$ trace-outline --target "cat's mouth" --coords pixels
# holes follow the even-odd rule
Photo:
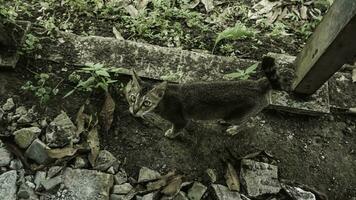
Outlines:
[[[130,106],[129,110],[131,114],[135,117],[143,117],[142,113],[143,114],[144,113],[139,112],[139,110],[135,111],[137,110],[135,110],[131,107]]]

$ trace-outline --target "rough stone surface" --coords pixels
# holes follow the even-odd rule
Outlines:
[[[133,186],[132,185],[128,183],[123,183],[125,184],[118,185],[114,185],[112,192],[112,193],[117,194],[128,194],[133,188]]]
[[[113,156],[110,152],[105,150],[101,150],[96,160],[94,169],[100,170],[101,171],[105,171],[114,164],[116,160],[115,156]]]
[[[142,167],[139,172],[138,182],[141,183],[141,182],[145,182],[159,179],[161,177],[160,173],[159,173],[156,171],[150,169],[146,167]]]
[[[16,200],[16,196],[17,186],[16,187],[17,174],[15,170],[11,170],[0,175],[0,199],[3,200]]]
[[[17,110],[18,111],[16,108],[16,117],[20,118],[16,121],[19,123],[25,124],[28,123],[33,122],[34,119],[37,114],[36,112],[35,114],[34,107],[35,109],[34,105],[32,108],[27,111],[23,114],[21,113],[22,114],[17,114]]]
[[[213,184],[211,185],[212,191],[212,195],[216,198],[214,199],[221,200],[241,200],[241,197],[239,193],[238,192],[234,192],[229,190],[228,187],[221,185],[217,184]]]
[[[184,192],[180,191],[174,198],[173,200],[190,200]]]
[[[75,198],[82,200],[109,200],[109,195],[110,189],[113,184],[113,175],[107,174],[93,170],[80,169],[76,169],[66,168],[63,175],[64,179],[64,185],[71,193]]]
[[[110,196],[110,200],[126,200],[128,199],[125,199],[125,195],[111,194]]]
[[[10,98],[6,100],[5,104],[3,104],[2,108],[4,111],[8,111],[12,110],[15,106],[15,104],[12,98]]]
[[[38,198],[38,197],[35,193],[33,189],[33,188],[30,187],[26,184],[21,184],[17,193],[17,197],[20,199],[35,200],[39,199]]]
[[[85,157],[79,156],[77,158],[76,156],[73,166],[73,168],[84,168],[88,167],[89,163],[89,162]]]
[[[15,137],[15,141],[17,145],[18,144],[20,148],[26,148],[38,137],[41,132],[41,129],[37,127],[31,127],[29,128],[23,128],[14,132]]]
[[[36,186],[35,187],[36,190],[40,189],[42,186],[42,181],[43,183],[46,179],[46,172],[42,171],[37,171],[35,175],[35,177],[34,182]]]
[[[125,171],[121,171],[121,170],[115,174],[114,177],[115,184],[118,185],[122,184],[126,182],[127,182],[128,178],[127,180],[127,175]]]
[[[46,141],[49,147],[63,147],[71,143],[72,142],[77,142],[78,139],[75,132],[76,131],[76,127],[68,116],[63,110],[49,125],[49,128],[46,134]]]
[[[62,171],[63,167],[64,166],[52,166],[54,167],[50,167],[47,173],[47,178],[51,178],[57,175]]]
[[[2,142],[0,140],[1,145],[0,143],[0,167],[7,166],[9,165],[12,157],[11,153],[3,146],[1,147]]]
[[[204,185],[198,182],[194,182],[194,183],[190,189],[188,191],[188,198],[192,200],[200,200],[203,196],[205,193],[207,189],[208,188]]]
[[[26,151],[24,155],[31,159],[35,161],[39,164],[43,164],[47,162],[49,159],[47,152],[47,148],[48,148],[41,140],[37,139],[35,139]]]
[[[0,106],[0,121],[3,120],[3,117],[5,113],[5,112]]]
[[[293,187],[285,184],[282,184],[283,189],[294,199],[299,200],[316,200],[316,199],[315,195],[311,192],[309,192],[297,187]]]
[[[331,106],[335,108],[342,109],[355,108],[356,106],[356,100],[355,102],[356,94],[356,84],[352,82],[352,78],[350,73],[346,73],[338,72],[333,75],[329,80],[330,96],[330,102]]]
[[[240,174],[242,183],[245,187],[248,195],[252,197],[256,197],[265,194],[274,194],[279,192],[281,188],[280,184],[278,180],[278,170],[277,166],[272,165],[247,159],[243,159],[241,163],[241,170]]]
[[[10,163],[9,168],[14,170],[18,170],[23,168],[23,166],[22,162],[18,159],[13,159]]]
[[[54,189],[54,188],[63,182],[62,176],[57,176],[52,178],[46,179],[46,180],[42,182],[42,185],[46,191]]]

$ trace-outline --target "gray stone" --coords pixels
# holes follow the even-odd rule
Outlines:
[[[93,170],[80,169],[76,169],[66,168],[63,175],[64,179],[64,185],[72,194],[76,199],[85,200],[109,200],[110,189],[113,184],[113,175],[107,174]]]
[[[240,195],[242,200],[252,200],[246,196],[247,195],[241,194]]]
[[[190,200],[184,192],[180,191],[173,199],[174,200]]]
[[[17,193],[17,197],[20,199],[35,200],[39,199],[38,198],[38,197],[35,193],[33,189],[34,188],[29,187],[28,185],[24,183],[25,184],[21,184]]]
[[[4,111],[8,111],[12,110],[15,106],[15,104],[12,98],[10,98],[6,100],[5,104],[3,104],[2,108]]]
[[[46,179],[46,172],[42,171],[37,171],[35,175],[35,177],[34,181],[35,185],[36,185],[35,190],[39,190],[42,186],[42,184]]]
[[[123,183],[125,184],[118,185],[114,185],[112,192],[112,193],[117,194],[128,194],[133,188],[133,186],[132,185],[128,183]]]
[[[101,150],[96,160],[94,169],[100,170],[101,171],[105,171],[115,163],[116,159],[109,151],[105,150]]]
[[[57,175],[62,171],[63,167],[64,166],[52,166],[54,167],[50,167],[47,173],[47,178],[51,178]]]
[[[114,176],[115,184],[118,185],[122,184],[126,182],[127,182],[128,178],[127,180],[127,175],[125,171],[120,170],[120,171],[115,174]]]
[[[25,156],[35,161],[39,164],[43,164],[47,162],[49,159],[47,151],[48,147],[40,140],[39,139],[35,139],[25,152]]]
[[[231,191],[225,186],[217,184],[213,184],[211,185],[212,189],[212,195],[216,198],[214,199],[221,200],[241,200],[241,197],[239,193],[237,192]]]
[[[138,182],[140,183],[142,182],[146,182],[156,180],[160,178],[161,177],[160,173],[159,173],[156,171],[150,169],[146,167],[142,167],[139,172]]]
[[[85,168],[89,166],[89,162],[85,157],[79,156],[77,158],[76,156],[73,166],[73,168]]]
[[[205,171],[206,175],[206,179],[211,183],[215,183],[217,180],[217,175],[216,170],[212,169],[208,168],[210,169],[208,169]]]
[[[14,132],[13,134],[15,135],[15,140],[16,144],[18,144],[20,148],[26,148],[38,137],[41,132],[41,129],[37,127],[32,127],[28,128],[23,128]]]
[[[281,188],[280,184],[278,180],[278,170],[277,166],[272,165],[247,159],[243,159],[241,163],[241,172],[240,172],[242,184],[245,186],[248,196],[255,197],[266,194],[274,194],[279,192]]]
[[[16,200],[16,196],[17,186],[16,187],[17,174],[15,170],[11,170],[0,175],[0,199],[3,200]]]
[[[110,200],[126,200],[125,197],[125,195],[111,194],[110,196]]]
[[[78,142],[78,139],[76,135],[76,127],[68,116],[63,110],[49,125],[48,132],[47,130],[46,137],[46,141],[49,147],[63,147],[71,143],[72,142]]]
[[[20,123],[24,124],[33,122],[35,117],[36,117],[37,113],[35,113],[34,109],[34,105],[32,108],[28,110],[25,114],[21,115],[17,121],[19,123]]]
[[[111,174],[115,174],[115,171],[113,166],[109,167],[110,168],[106,171]]]
[[[51,178],[47,179],[46,180],[42,182],[42,185],[46,191],[54,189],[54,188],[63,182],[63,179],[61,175]]]
[[[10,164],[9,168],[15,170],[23,169],[23,165],[21,161],[18,159],[13,159],[10,163]]]
[[[311,192],[306,191],[298,187],[294,187],[284,184],[282,184],[283,189],[294,199],[299,200],[316,200],[316,199],[315,195]]]
[[[194,183],[190,189],[188,191],[188,198],[191,200],[200,200],[203,196],[205,193],[207,189],[207,187],[202,184],[198,182],[194,182]]]
[[[2,121],[3,117],[5,113],[5,112],[1,107],[0,110],[0,121]]]
[[[0,147],[0,167],[8,166],[10,163],[12,156],[10,152],[4,147]]]
[[[27,110],[25,106],[20,106],[16,108],[15,115],[19,117],[27,114]]]

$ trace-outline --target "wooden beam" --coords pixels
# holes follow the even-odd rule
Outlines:
[[[0,49],[4,49],[9,47],[10,45],[11,47],[11,42],[12,42],[11,38],[8,34],[7,29],[6,31],[5,27],[3,23],[0,23]]]
[[[298,56],[295,63],[296,71],[296,78],[293,84],[292,88],[295,93],[310,95],[320,88],[328,79],[346,63],[351,62],[356,56],[356,0],[336,0],[324,17],[323,19],[307,42],[305,46]]]

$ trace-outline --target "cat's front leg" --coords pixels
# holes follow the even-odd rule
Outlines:
[[[165,136],[171,139],[173,139],[179,135],[182,134],[184,129],[177,129],[173,124],[172,127],[165,132]]]

